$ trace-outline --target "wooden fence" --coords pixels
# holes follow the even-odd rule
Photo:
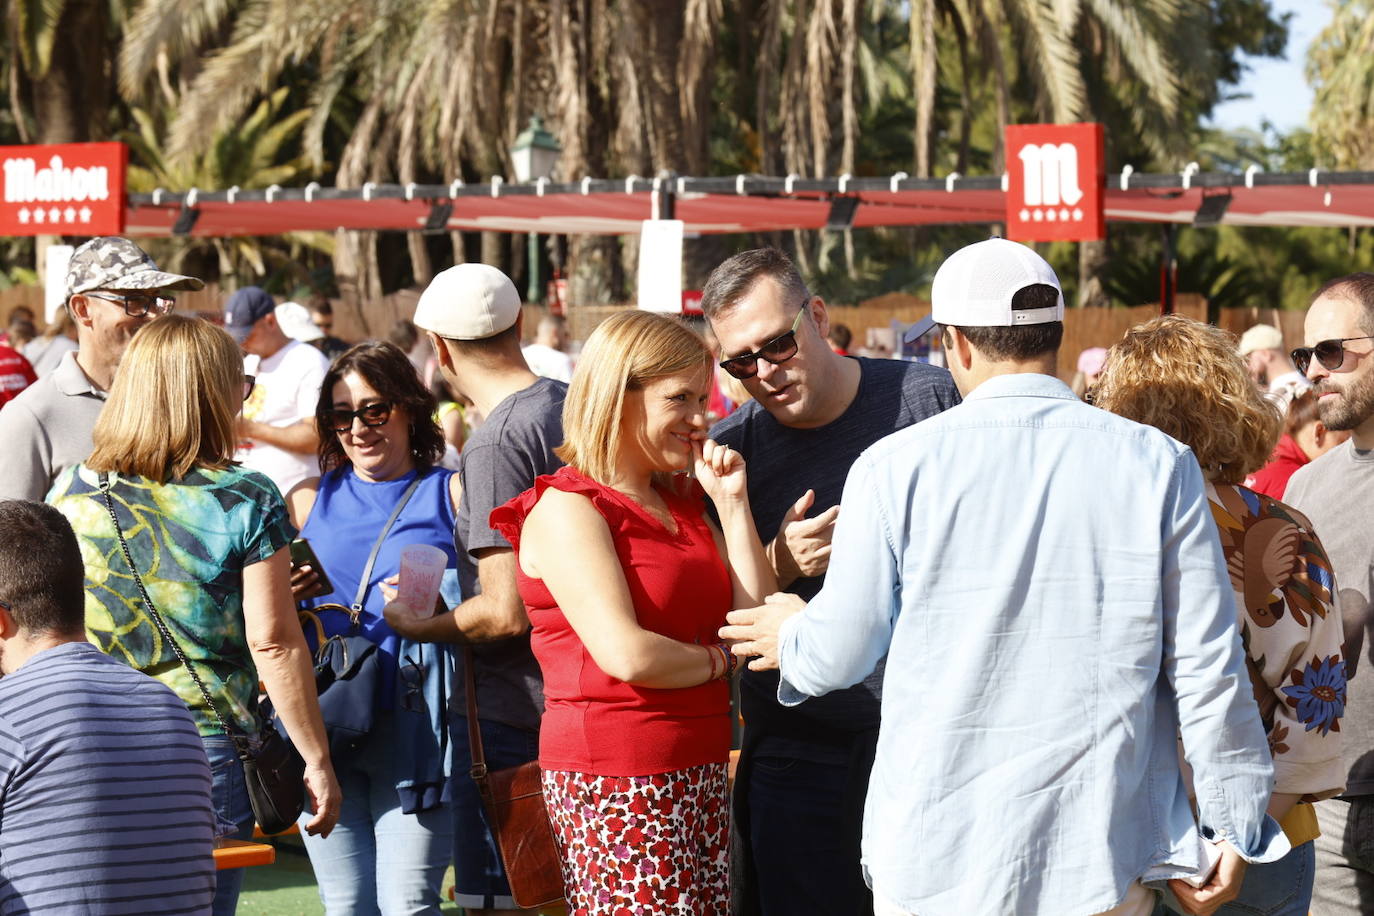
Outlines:
[[[1066,381],[1072,377],[1079,352],[1089,347],[1110,347],[1129,328],[1159,314],[1157,305],[1126,308],[1067,309],[1065,331],[1058,372]],[[383,336],[396,320],[413,316],[420,290],[407,288],[355,309],[338,300],[332,300],[335,321],[333,332],[347,341]],[[908,325],[929,313],[930,307],[927,300],[903,293],[891,293],[854,305],[829,305],[831,323],[845,323],[854,334],[854,348],[861,347],[869,328],[888,328],[894,320]],[[1256,323],[1270,323],[1282,331],[1286,349],[1302,344],[1303,311],[1253,308],[1221,309],[1218,325],[1238,335]],[[584,341],[601,319],[631,306],[623,305],[573,306],[567,316],[572,339]],[[178,308],[212,317],[221,314],[226,295],[217,284],[209,284],[201,291],[177,293]],[[24,286],[0,290],[0,318],[7,319],[10,309],[19,304],[29,305],[39,315],[37,323],[42,329],[42,287]],[[1200,295],[1180,294],[1175,309],[1177,313],[1205,321],[1207,303]],[[532,337],[538,321],[546,312],[542,306],[526,306],[525,328],[527,337]]]

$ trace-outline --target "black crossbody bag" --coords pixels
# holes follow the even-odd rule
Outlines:
[[[319,703],[332,757],[339,759],[361,748],[374,726],[382,674],[379,647],[362,633],[360,620],[378,554],[399,516],[422,481],[418,474],[403,493],[384,524],[367,558],[352,605],[346,607],[335,602],[298,610],[298,616],[304,629],[315,632],[314,672]],[[329,636],[326,622],[347,619],[347,626]],[[269,717],[274,714],[269,700],[261,710]]]
[[[221,713],[205,685],[154,604],[135,565],[116,513],[107,472],[99,472],[99,486],[116,531],[123,555],[132,573],[146,609],[162,636],[166,640],[201,692],[216,721],[233,744],[243,767],[249,798],[257,823],[265,834],[281,833],[297,821],[304,808],[304,760],[291,744],[272,726],[270,719],[260,716],[260,739],[256,749],[248,736],[230,725]]]

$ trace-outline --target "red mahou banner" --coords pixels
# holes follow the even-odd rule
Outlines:
[[[3,183],[3,196],[0,200],[0,234],[13,236],[46,234],[87,236],[119,235],[124,228],[127,147],[120,142],[0,147],[0,179]]]
[[[1008,125],[1005,136],[1006,160],[1008,164],[1006,237],[1017,241],[1089,241],[1105,239],[1105,168],[1103,125],[1091,123],[1064,125]]]

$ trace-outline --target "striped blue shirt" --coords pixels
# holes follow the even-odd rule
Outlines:
[[[208,914],[216,883],[213,855],[214,817],[211,802],[211,775],[202,742],[187,707],[166,686],[105,655],[88,642],[73,642],[40,652],[0,682],[0,914],[55,913],[106,914]]]

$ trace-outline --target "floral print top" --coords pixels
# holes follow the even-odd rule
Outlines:
[[[243,568],[271,557],[294,537],[278,487],[262,474],[236,466],[220,470],[194,470],[181,479],[159,484],[145,478],[110,473],[113,502],[132,555],[149,594],[226,719],[249,735],[258,732],[255,710],[259,679],[248,650],[243,611]],[[76,533],[86,571],[86,624],[89,638],[99,649],[166,684],[189,706],[202,736],[223,733],[202,695],[146,611],[121,549],[95,473],[81,464],[61,474],[47,500],[65,515]]]
[[[1330,562],[1307,517],[1280,501],[1239,486],[1221,485],[1209,488],[1210,504],[1237,601],[1238,617],[1251,680],[1274,761],[1277,793],[1299,794],[1306,803],[1332,797],[1343,791],[1346,771],[1341,761],[1341,723],[1347,696],[1341,615],[1334,609],[1335,584]]]

